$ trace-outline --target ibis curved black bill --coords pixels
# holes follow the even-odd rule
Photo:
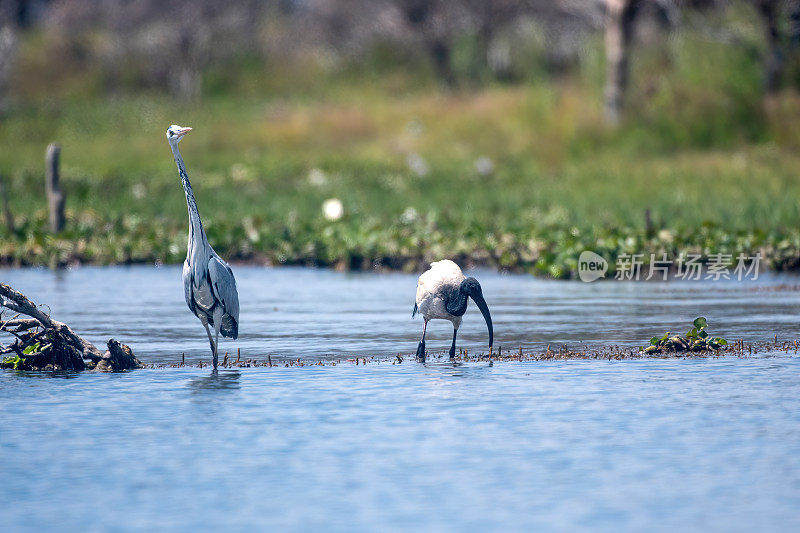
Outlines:
[[[491,316],[488,307],[484,298],[482,294],[479,293],[475,294],[470,295],[480,310],[484,318],[487,325],[489,336],[489,348],[493,347],[493,328]]]

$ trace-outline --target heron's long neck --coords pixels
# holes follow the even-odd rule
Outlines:
[[[188,210],[190,225],[188,248],[190,251],[194,245],[199,245],[207,241],[200,217],[191,185],[182,156],[179,152],[176,144],[171,145],[173,153],[180,175],[185,193]]]

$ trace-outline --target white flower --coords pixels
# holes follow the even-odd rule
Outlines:
[[[146,193],[146,188],[144,184],[140,182],[133,185],[132,188],[132,195],[137,199],[141,199],[145,197]]]
[[[322,205],[323,214],[326,219],[330,221],[336,221],[342,218],[344,211],[342,202],[336,198],[331,198],[324,201]]]
[[[491,159],[487,157],[483,156],[478,158],[475,162],[475,169],[477,173],[483,176],[486,176],[490,174],[494,171],[494,165]]]
[[[413,222],[417,219],[418,215],[417,211],[413,207],[409,207],[404,210],[401,216],[401,222],[408,224]]]
[[[323,186],[328,182],[328,178],[324,171],[318,168],[314,168],[309,171],[307,178],[310,184],[319,187]]]
[[[414,137],[419,137],[423,133],[424,129],[423,124],[418,120],[412,120],[407,123],[406,128],[407,133]]]
[[[418,176],[423,177],[427,175],[429,171],[429,167],[425,161],[420,155],[415,153],[410,153],[407,158],[407,163],[411,171],[418,175]]]
[[[674,241],[674,235],[670,230],[666,229],[663,229],[658,232],[658,237],[660,240],[665,242],[670,243]]]
[[[253,243],[257,243],[260,239],[260,235],[258,231],[255,226],[254,221],[251,217],[245,217],[242,222],[242,225],[249,240]]]
[[[242,182],[250,180],[251,175],[250,171],[245,165],[240,163],[236,163],[231,166],[230,173],[232,179],[237,182]]]

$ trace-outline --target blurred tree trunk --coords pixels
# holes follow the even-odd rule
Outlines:
[[[452,67],[451,60],[452,53],[450,44],[439,38],[433,38],[429,40],[426,38],[426,46],[432,59],[437,79],[447,88],[452,88],[456,86],[456,77]]]
[[[497,80],[510,81],[514,78],[513,73],[511,54],[511,47],[507,39],[502,38],[501,30],[506,23],[514,17],[511,13],[501,12],[491,12],[484,14],[480,21],[477,32],[477,42],[478,64],[479,70],[484,70]],[[477,72],[478,76],[483,72]]]
[[[630,49],[633,39],[635,18],[641,4],[641,0],[606,0],[606,21],[605,38],[606,60],[605,113],[607,122],[611,124],[618,124],[621,115],[629,79],[629,71]]]
[[[790,84],[796,89],[800,88],[800,0],[788,0],[787,5],[787,19],[788,17],[787,32],[786,57],[784,63],[783,84]]]
[[[447,88],[453,88],[456,84],[456,77],[452,65],[452,48],[448,34],[448,28],[441,27],[441,21],[434,20],[436,14],[434,10],[441,7],[438,2],[426,0],[406,0],[399,5],[407,22],[422,38],[425,47],[432,61],[437,79]]]
[[[788,32],[790,52],[792,55],[796,55],[800,50],[800,0],[791,0],[789,6],[789,25]]]
[[[174,97],[183,100],[193,100],[200,97],[202,89],[202,77],[196,56],[198,45],[195,41],[199,39],[194,33],[201,30],[191,27],[185,27],[180,29],[180,37],[178,43],[178,52],[176,56],[176,64],[174,73],[169,78],[170,89]]]
[[[18,9],[18,3],[14,0],[0,0],[0,116],[4,115],[8,110],[10,105],[9,97],[10,81],[16,57],[17,45],[16,17]]]
[[[760,0],[758,7],[765,26],[767,49],[764,64],[764,87],[767,94],[775,93],[780,87],[784,60],[784,56],[781,44],[780,28],[779,14],[780,16],[780,8],[778,0]]]

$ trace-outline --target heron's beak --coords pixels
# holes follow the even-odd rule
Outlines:
[[[190,127],[186,127],[182,128],[177,132],[181,137],[183,136],[192,130],[192,128]]]
[[[489,348],[491,349],[493,342],[493,328],[491,316],[487,305],[481,293],[471,295],[472,299],[473,299],[480,310],[486,322],[488,330],[489,336]]]

